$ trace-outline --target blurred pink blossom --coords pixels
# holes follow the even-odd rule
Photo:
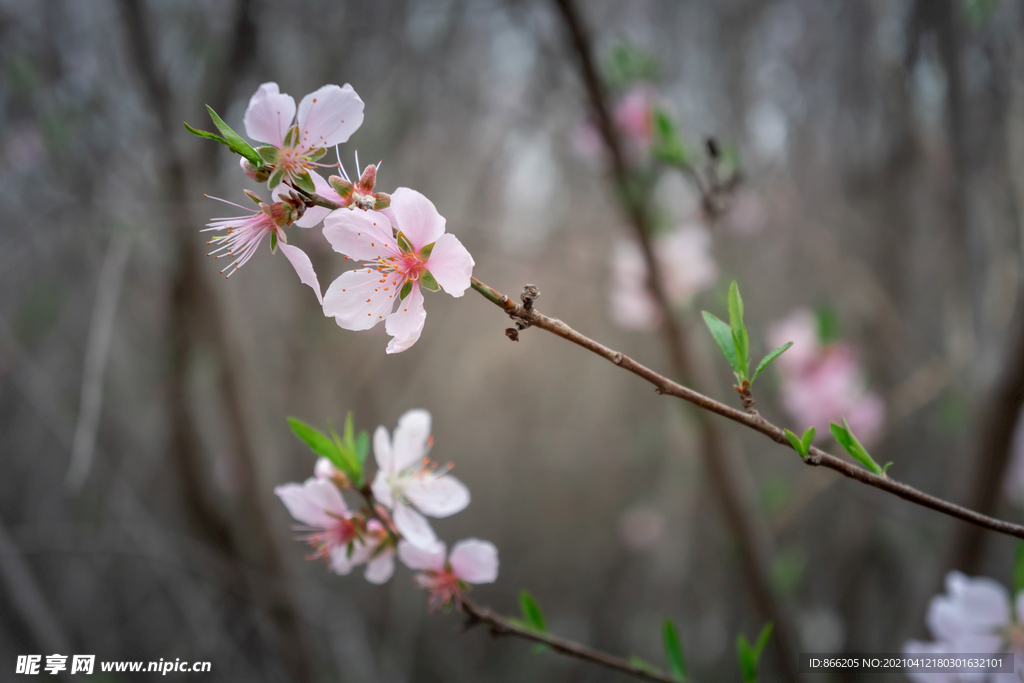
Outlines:
[[[305,526],[293,527],[303,533],[297,538],[310,544],[315,549],[310,559],[328,559],[333,570],[340,574],[348,574],[353,566],[349,546],[361,536],[361,519],[350,512],[340,492],[334,484],[329,481],[313,477],[301,484],[289,483],[276,487],[274,491],[294,518]]]
[[[902,648],[905,654],[1015,653],[1015,657],[1024,656],[1024,592],[1018,594],[1012,606],[1009,591],[997,582],[986,577],[970,578],[958,571],[953,571],[946,576],[946,594],[935,596],[929,605],[926,620],[929,632],[937,640],[930,642],[910,640]],[[920,683],[952,683],[956,681],[982,680],[981,674],[907,673],[908,677]],[[1015,673],[988,674],[988,680],[1002,682],[1019,681]]]
[[[859,362],[852,346],[842,342],[825,347],[818,341],[815,315],[805,309],[799,309],[771,327],[768,333],[769,346],[776,347],[792,340],[793,346],[776,361],[783,375],[781,395],[783,406],[798,422],[799,430],[812,425],[819,432],[827,432],[830,422],[838,422],[845,417],[854,433],[864,442],[870,442],[879,432],[885,420],[885,404],[878,394],[868,391]]]
[[[644,157],[651,144],[653,125],[652,117],[656,98],[654,89],[648,84],[639,83],[633,86],[618,99],[612,111],[612,118],[620,134],[625,147],[624,152],[634,161]],[[599,155],[604,145],[600,132],[593,122],[587,121],[577,128],[573,141],[577,153],[584,158],[593,158]]]
[[[689,223],[680,226],[670,233],[655,238],[652,245],[661,273],[662,285],[670,302],[675,305],[687,305],[696,293],[710,287],[718,276],[718,268],[711,252],[711,235],[705,227],[698,223]],[[654,330],[661,324],[661,312],[647,285],[648,275],[645,259],[639,245],[635,241],[622,239],[613,246],[610,303],[612,320],[622,328],[637,330]]]
[[[497,548],[490,542],[473,538],[460,541],[453,546],[451,553],[446,559],[446,548],[443,542],[438,541],[425,547],[419,547],[405,541],[399,542],[398,553],[403,563],[411,569],[420,571],[415,577],[418,584],[430,592],[429,605],[432,610],[454,602],[460,608],[462,593],[469,588],[467,584],[479,584],[492,583],[497,579],[499,565]]]

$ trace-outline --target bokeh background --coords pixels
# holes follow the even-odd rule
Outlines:
[[[341,158],[383,159],[377,188],[414,187],[429,196],[476,259],[476,276],[511,295],[532,282],[541,288],[540,310],[667,373],[667,351],[659,335],[620,329],[608,313],[615,241],[630,233],[602,156],[580,150],[589,107],[559,12],[546,2],[170,0],[2,1],[0,11],[0,679],[12,680],[17,654],[91,653],[101,660],[211,660],[210,681],[612,681],[623,676],[464,628],[458,615],[430,614],[405,569],[382,588],[306,560],[272,487],[310,476],[315,457],[286,428],[287,414],[322,426],[352,410],[360,428],[393,427],[402,411],[424,406],[434,413],[434,451],[474,493],[469,510],[434,524],[443,539],[482,536],[501,549],[500,580],[472,592],[477,601],[514,615],[520,588],[538,597],[554,633],[661,665],[660,619],[677,621],[695,680],[739,680],[734,638],[755,635],[766,617],[756,607],[738,546],[701,464],[693,414],[636,378],[545,332],[530,330],[510,344],[501,312],[471,291],[462,299],[430,295],[424,336],[405,354],[386,356],[384,332],[348,333],[326,318],[285,260],[263,251],[227,282],[206,252],[201,226],[226,210],[203,193],[239,201],[248,183],[228,150],[187,135],[180,121],[207,128],[206,102],[239,131],[248,96],[269,79],[297,98],[325,83],[351,83],[366,103],[366,119]],[[697,155],[710,135],[737,153],[745,179],[719,220],[706,220],[691,181],[666,171],[651,192],[671,222],[699,222],[710,231],[718,278],[679,313],[713,396],[738,405],[728,369],[699,322],[702,307],[724,315],[727,283],[739,280],[756,353],[765,353],[769,326],[799,307],[815,309],[857,353],[866,386],[885,401],[885,422],[870,449],[893,476],[935,494],[1021,522],[1011,460],[1024,379],[1021,206],[1024,199],[1024,9],[1012,0],[725,0],[714,2],[580,2],[599,62],[625,44],[657,63],[649,84]],[[791,451],[718,420],[766,559],[764,574],[796,648],[820,652],[897,652],[908,638],[926,638],[924,611],[951,567],[1011,583],[1015,542],[989,533],[970,539],[963,524],[800,462]],[[346,267],[315,230],[297,235],[326,285]],[[771,420],[800,429],[779,403],[780,375],[773,369],[758,383],[758,407]],[[763,681],[787,679],[775,648],[765,655]]]

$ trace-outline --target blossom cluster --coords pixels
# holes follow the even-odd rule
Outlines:
[[[782,373],[781,399],[784,407],[802,426],[812,426],[820,431],[826,429],[831,421],[845,417],[851,429],[867,442],[879,434],[885,418],[885,404],[879,395],[868,390],[863,377],[863,372],[854,349],[850,344],[843,342],[826,345],[819,338],[816,316],[808,309],[798,309],[769,329],[769,343],[776,346],[792,340],[793,347],[778,359],[778,365]]]
[[[926,623],[934,641],[927,642],[914,640],[908,641],[903,648],[905,654],[945,655],[966,653],[977,654],[1012,653],[1018,658],[1024,655],[1024,591],[1018,592],[1012,603],[1010,593],[998,582],[986,577],[971,578],[958,571],[952,571],[946,577],[946,593],[932,598],[926,617]],[[952,683],[963,680],[982,680],[978,674],[934,673],[908,673],[910,678],[921,683]],[[988,674],[990,681],[1020,681],[1015,672]]]
[[[241,168],[250,179],[267,185],[273,200],[268,204],[257,193],[245,192],[260,208],[243,215],[217,219],[207,224],[208,231],[222,231],[209,242],[215,246],[210,255],[235,259],[223,272],[228,277],[250,260],[264,239],[269,237],[271,253],[283,252],[302,282],[313,289],[326,316],[333,317],[342,329],[366,330],[382,322],[391,338],[387,353],[403,352],[417,341],[426,321],[423,288],[460,297],[470,285],[474,259],[456,237],[445,232],[445,221],[431,201],[415,190],[401,186],[392,193],[375,191],[379,163],[366,166],[360,173],[357,153],[355,175],[349,177],[337,153],[337,145],[345,143],[364,121],[364,104],[351,86],[326,85],[302,98],[297,107],[292,97],[279,91],[277,83],[263,83],[251,98],[242,120],[247,136],[263,145],[253,149],[211,112],[225,138],[194,130],[200,136],[217,138],[242,155]],[[323,293],[311,260],[302,249],[288,243],[287,228],[313,228],[322,223],[322,234],[336,252],[361,265],[340,275]],[[329,164],[320,160],[335,146],[337,161]],[[337,170],[325,179],[320,171]]]
[[[394,573],[395,556],[416,573],[416,583],[429,591],[431,607],[458,605],[469,585],[495,582],[498,571],[498,552],[492,543],[471,537],[456,543],[448,554],[445,543],[439,540],[426,517],[444,518],[464,510],[471,500],[468,488],[449,473],[451,464],[441,467],[427,457],[432,446],[431,417],[428,411],[414,408],[401,416],[392,436],[384,426],[378,426],[372,441],[377,470],[371,485],[361,487],[324,456],[315,463],[314,476],[301,483],[287,483],[274,490],[296,521],[297,538],[313,547],[309,559],[325,559],[334,573],[348,575],[356,566],[365,565],[364,578],[379,585],[388,581]],[[351,509],[344,499],[344,491],[360,493],[367,504],[361,509]]]

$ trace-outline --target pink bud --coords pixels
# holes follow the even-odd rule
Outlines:
[[[362,193],[367,194],[372,193],[375,184],[376,176],[376,166],[371,164],[367,166],[359,180],[358,183],[359,188]]]

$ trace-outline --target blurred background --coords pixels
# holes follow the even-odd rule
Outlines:
[[[206,252],[205,222],[233,212],[203,194],[239,201],[248,182],[227,149],[189,136],[180,122],[208,129],[207,103],[239,132],[248,97],[266,80],[298,99],[325,83],[351,83],[366,103],[366,120],[341,153],[347,167],[356,147],[364,163],[383,159],[377,190],[410,186],[429,196],[477,261],[474,275],[511,296],[535,282],[541,310],[656,369],[672,373],[665,341],[622,288],[639,277],[623,240],[632,234],[620,207],[561,14],[547,2],[168,0],[1,1],[0,6],[0,633],[0,679],[12,679],[17,654],[92,653],[100,660],[211,660],[210,681],[613,681],[623,676],[470,629],[456,615],[430,614],[407,569],[380,588],[309,561],[272,487],[311,476],[315,456],[287,430],[287,414],[321,426],[353,410],[358,428],[390,427],[408,408],[426,407],[434,414],[434,459],[449,461],[474,495],[469,510],[433,525],[449,544],[468,535],[490,539],[502,553],[499,582],[473,590],[475,601],[514,615],[520,588],[533,592],[559,636],[663,666],[659,626],[666,615],[678,623],[694,680],[739,680],[734,640],[774,618],[796,652],[898,652],[907,638],[929,638],[923,614],[952,567],[1011,583],[1015,543],[802,463],[793,452],[714,417],[761,558],[756,581],[743,563],[745,541],[726,520],[702,462],[700,428],[691,411],[599,358],[537,329],[506,340],[507,317],[477,294],[428,296],[424,336],[410,351],[387,357],[385,332],[349,333],[325,317],[285,259],[262,252],[227,282]],[[869,402],[866,443],[894,477],[932,493],[1017,522],[1024,521],[1024,464],[1014,462],[1015,428],[1024,392],[1024,305],[1021,271],[1024,182],[1024,8],[1008,0],[722,0],[716,3],[633,0],[579,3],[620,125],[641,137],[636,166],[654,167],[643,146],[652,107],[670,114],[698,167],[713,135],[742,169],[743,178],[712,221],[691,178],[670,168],[647,175],[660,229],[704,236],[663,270],[704,274],[674,299],[707,393],[738,407],[729,370],[700,321],[701,308],[725,317],[727,283],[736,278],[743,290],[755,358],[768,351],[781,324],[812,331],[812,365],[842,350],[843,370],[809,389],[795,364],[767,370],[754,392],[763,415],[798,432],[815,421],[799,405],[834,400],[844,411]],[[292,239],[310,254],[325,288],[346,266],[315,229]],[[792,680],[776,647],[768,649],[762,680]],[[840,453],[820,424],[817,444]],[[648,113],[630,130],[630,105]]]

